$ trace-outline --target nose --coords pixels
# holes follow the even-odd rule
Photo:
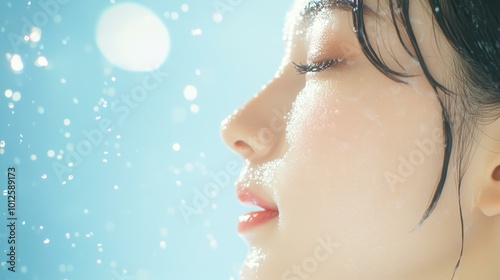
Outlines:
[[[277,76],[273,79],[253,97],[242,106],[236,110],[221,123],[221,134],[226,145],[244,158],[249,160],[253,163],[259,163],[268,161],[278,156],[284,150],[286,142],[286,132],[287,116],[297,95],[304,86],[304,78],[299,75],[290,67],[285,67],[281,74]]]

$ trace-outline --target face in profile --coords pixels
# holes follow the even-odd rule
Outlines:
[[[364,1],[363,13],[366,36],[374,50],[387,66],[404,74],[395,79],[378,69],[362,50],[353,25],[353,3],[349,1],[313,1],[299,0],[294,2],[287,16],[284,31],[286,46],[283,62],[276,75],[262,90],[223,122],[222,133],[226,144],[243,157],[245,165],[236,186],[240,200],[263,207],[263,211],[250,213],[241,217],[238,231],[248,241],[249,252],[240,274],[242,280],[271,279],[451,279],[464,245],[463,275],[473,271],[465,261],[472,260],[485,245],[475,240],[484,235],[482,230],[475,230],[493,223],[477,207],[477,190],[465,174],[460,201],[456,178],[458,157],[452,153],[447,170],[448,176],[435,209],[421,222],[443,174],[443,163],[447,147],[443,125],[443,108],[435,89],[429,82],[420,64],[401,43],[409,40],[404,33],[398,35],[387,1]],[[410,1],[413,29],[429,72],[439,81],[446,81],[454,60],[452,48],[435,27],[426,1]],[[465,246],[462,237],[462,221],[470,231]]]

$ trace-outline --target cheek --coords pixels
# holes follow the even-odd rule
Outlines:
[[[361,235],[359,224],[372,225],[372,234],[390,230],[408,232],[419,220],[435,187],[440,168],[442,149],[440,142],[441,115],[438,103],[433,94],[416,92],[406,85],[357,79],[356,83],[348,83],[349,79],[341,79],[341,82],[311,81],[299,95],[291,113],[286,136],[291,148],[285,159],[287,178],[280,195],[284,212],[283,223],[287,224],[286,217],[290,218],[288,222],[294,224],[293,220],[302,220],[296,226],[304,223],[318,227],[317,222],[301,218],[305,214],[324,217],[326,227],[334,221],[350,231],[343,231],[347,235]]]

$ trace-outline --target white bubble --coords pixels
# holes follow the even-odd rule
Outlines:
[[[186,12],[190,11],[189,10],[189,5],[187,4],[182,4],[181,7],[181,11]]]
[[[179,18],[179,14],[176,12],[172,12],[170,16],[172,20],[177,20]]]
[[[65,235],[66,239],[70,239],[70,233],[66,233]]]
[[[8,89],[5,91],[5,95],[7,98],[11,98],[12,97],[13,91],[9,89]]]
[[[119,186],[118,185],[114,185],[113,189],[116,190],[120,189],[119,188]]]
[[[63,122],[65,126],[69,126],[71,122],[70,119],[66,118],[66,120],[65,118]]]
[[[96,263],[100,265],[101,263],[102,265],[102,260],[101,259],[97,259],[96,262]]]
[[[30,40],[35,43],[39,42],[41,38],[41,29],[37,27],[32,27],[31,30],[30,36]]]
[[[178,151],[179,151],[181,147],[180,148],[180,144],[176,143],[175,142],[172,146],[173,150],[177,152]]]
[[[50,239],[46,238],[43,242],[45,244],[49,244],[50,243]]]
[[[1,140],[0,143],[0,148],[4,148],[6,146],[6,142],[3,140]]]
[[[73,99],[73,103],[76,104],[80,103],[79,102],[79,101],[75,96]]]
[[[35,62],[35,66],[40,67],[47,67],[48,65],[48,60],[43,56],[39,56]]]
[[[160,243],[160,247],[162,250],[166,249],[166,242],[165,241],[161,241]]]
[[[54,150],[50,150],[47,152],[47,156],[51,158],[55,156],[55,151]]]
[[[71,136],[72,135],[68,132],[65,132],[64,135],[66,138],[70,138]]]
[[[193,36],[198,36],[202,35],[202,30],[199,28],[198,28],[191,30],[192,37]]]
[[[184,96],[187,100],[191,101],[195,99],[196,99],[197,95],[198,95],[198,91],[196,87],[192,85],[187,85],[184,89]]]
[[[45,180],[46,178],[47,180],[47,175],[45,174],[44,174],[40,177]]]
[[[217,23],[218,23],[222,22],[223,18],[223,15],[219,12],[215,12],[212,17],[213,21]]]
[[[60,81],[61,84],[66,84],[67,82],[68,81],[64,78],[61,78]]]
[[[37,160],[37,156],[34,154],[33,153],[30,157],[31,160],[33,161]]]
[[[110,7],[104,12],[99,20],[97,27],[97,44],[100,50],[109,62],[126,70],[135,71],[150,71],[156,69],[162,65],[168,55],[170,48],[170,38],[168,30],[160,19],[153,12],[141,5],[134,3],[121,3]]]
[[[17,91],[15,92],[14,92],[12,96],[12,100],[15,102],[19,101],[21,98],[21,93]]]
[[[195,104],[191,104],[193,105],[190,105],[190,109],[192,113],[196,113],[195,114],[199,112],[199,106]]]
[[[200,76],[201,74],[201,70],[197,69],[195,69],[195,75]]]
[[[74,176],[73,175],[69,175],[68,177],[68,181],[69,179],[70,181],[74,179]]]
[[[87,215],[88,213],[89,215],[89,210],[88,209],[84,209],[83,212],[83,213]]]
[[[8,104],[8,108],[13,109],[14,108],[14,104],[11,102],[9,103]]]
[[[19,72],[19,71],[23,70],[24,66],[24,65],[20,56],[21,55],[16,54],[14,55],[13,55],[10,62],[11,66],[11,67],[15,72]]]

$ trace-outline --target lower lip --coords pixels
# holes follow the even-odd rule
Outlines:
[[[279,213],[280,212],[276,211],[266,209],[266,210],[247,213],[247,214],[240,216],[239,221],[238,227],[238,231],[239,233],[243,233],[255,228],[258,226],[263,224],[277,217]]]

